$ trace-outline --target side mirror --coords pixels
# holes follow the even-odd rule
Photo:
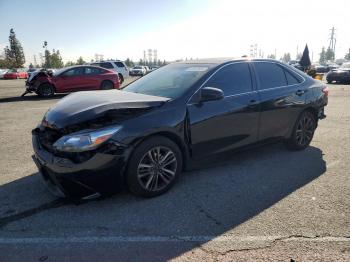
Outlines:
[[[224,94],[222,90],[217,88],[211,87],[205,87],[201,89],[200,98],[200,102],[212,101],[216,100],[220,100],[224,98]]]

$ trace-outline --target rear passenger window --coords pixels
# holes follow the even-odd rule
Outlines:
[[[116,67],[125,67],[123,63],[121,62],[116,62],[114,63],[118,66]]]
[[[86,67],[85,70],[85,74],[90,75],[96,75],[102,73],[102,70],[98,68]]]
[[[111,63],[107,63],[103,62],[99,64],[101,65],[100,66],[107,69],[111,69],[114,68],[112,64]]]
[[[300,83],[296,77],[286,70],[285,69],[285,74],[287,79],[288,85],[292,85]]]
[[[265,89],[284,86],[287,86],[287,82],[286,77],[284,73],[284,71],[281,67],[274,63],[260,62],[255,62],[254,65],[257,74],[259,79],[260,84],[259,88],[260,90]]]
[[[218,88],[223,91],[225,96],[233,95],[252,91],[252,87],[251,78],[249,67],[247,63],[236,63],[224,67],[214,74],[212,78],[207,82],[206,86]]]

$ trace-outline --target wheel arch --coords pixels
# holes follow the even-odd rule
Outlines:
[[[188,147],[180,136],[172,132],[168,131],[159,131],[147,135],[132,142],[133,147],[136,148],[139,144],[148,139],[155,136],[162,136],[169,139],[170,140],[176,144],[179,148],[182,154],[183,165],[182,170],[186,170],[190,156]],[[128,163],[129,161],[131,159],[128,159]],[[132,156],[132,151],[131,154]]]
[[[48,81],[43,81],[45,82],[40,83],[38,87],[39,89],[42,85],[47,84],[48,84],[52,86],[54,90],[54,93],[58,92],[57,91],[56,87],[52,82]]]

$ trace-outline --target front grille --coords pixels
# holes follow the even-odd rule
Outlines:
[[[60,131],[50,128],[44,127],[46,128],[36,130],[36,134],[39,142],[42,147],[48,151],[52,153],[56,153],[54,148],[53,145],[59,138],[63,136],[63,135]]]

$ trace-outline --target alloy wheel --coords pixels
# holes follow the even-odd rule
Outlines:
[[[310,116],[306,114],[299,120],[296,132],[296,138],[297,142],[300,146],[304,146],[308,144],[312,139],[314,131],[314,121],[311,116]]]
[[[158,146],[153,148],[146,152],[139,163],[137,170],[137,177],[140,184],[143,188],[149,191],[158,191],[163,189],[172,182],[175,177],[177,169],[177,160],[175,155],[173,151],[166,147],[162,146]]]

